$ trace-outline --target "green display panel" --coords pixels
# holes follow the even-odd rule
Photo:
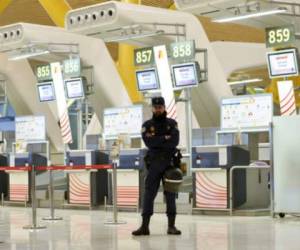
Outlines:
[[[143,48],[134,50],[134,54],[135,66],[148,65],[150,65],[154,63],[154,55],[152,46],[147,48]]]
[[[269,28],[266,29],[266,43],[267,47],[278,47],[282,46],[289,45],[295,41],[295,28],[293,25],[290,25],[286,26]]]
[[[194,60],[195,56],[195,41],[186,41],[182,42],[178,42],[174,43],[171,44],[169,49],[171,58],[174,60],[182,61],[183,60]]]
[[[45,81],[52,80],[51,69],[50,65],[48,64],[46,65],[40,65],[36,67],[36,75],[38,82],[40,82]]]
[[[80,77],[81,75],[81,64],[80,57],[73,57],[67,60],[64,60],[63,65],[63,69],[65,79],[66,78]]]

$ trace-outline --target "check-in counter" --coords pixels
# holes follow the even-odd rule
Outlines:
[[[80,169],[75,170],[69,169],[71,170],[65,170],[68,176],[68,204],[72,205],[87,206],[91,207],[99,205],[104,204],[105,196],[107,196],[107,190],[108,186],[107,181],[107,170],[87,169],[89,170],[84,169],[80,170]],[[72,151],[67,151],[66,156],[67,165],[72,166],[87,166],[105,164],[109,164],[109,156],[106,152],[95,150],[76,150]]]
[[[239,146],[215,145],[210,146],[200,146],[192,148],[192,161],[193,181],[194,209],[213,210],[227,210],[229,207],[229,189],[230,191],[229,182],[229,171],[231,167],[236,165],[243,166],[249,165],[250,161],[250,155],[248,150],[243,147]],[[246,202],[246,174],[244,169],[236,170],[233,180],[234,207],[238,207]]]
[[[29,172],[24,170],[25,171],[13,171],[7,170],[9,177],[9,196],[8,200],[15,202],[28,202],[30,199],[30,183]],[[43,155],[35,153],[11,153],[9,156],[9,166],[12,167],[36,166],[47,166],[47,157]]]
[[[121,208],[139,208],[141,201],[142,193],[144,189],[144,166],[145,168],[144,159],[146,150],[137,148],[135,149],[120,149],[120,155],[119,160],[117,168],[117,206]],[[110,178],[109,193],[109,204],[112,200],[112,178]]]
[[[1,198],[3,194],[3,198],[6,199],[8,198],[9,186],[9,176],[6,172],[2,171],[0,171],[0,192]],[[8,166],[8,156],[3,154],[4,155],[0,155],[0,167],[1,165],[3,167]]]

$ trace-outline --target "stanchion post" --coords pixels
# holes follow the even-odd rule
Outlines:
[[[192,162],[192,103],[191,90],[192,89],[189,88],[185,89],[186,105],[185,103],[186,118],[185,116],[186,122],[186,152],[189,156],[188,160],[187,176],[191,176]]]
[[[4,193],[1,193],[1,204],[3,208],[4,206]]]
[[[117,198],[117,164],[115,160],[113,162],[112,176],[113,178],[112,188],[113,200],[113,219],[105,223],[105,224],[116,225],[122,224],[126,224],[126,222],[124,221],[119,221],[118,218]]]
[[[270,216],[274,218],[275,218],[276,214],[275,215],[274,192],[274,137],[273,139],[274,133],[274,129],[272,121],[269,125],[269,134],[270,152],[270,201],[271,199],[270,204],[271,209]]]
[[[54,188],[53,175],[53,171],[51,168],[49,171],[49,193],[50,211],[50,217],[44,217],[43,220],[53,221],[62,220],[62,217],[55,217],[54,199]],[[50,165],[52,164],[47,164]]]
[[[25,229],[29,229],[33,230],[40,229],[44,229],[47,227],[43,226],[38,226],[37,223],[37,218],[36,195],[36,185],[35,178],[36,176],[35,167],[36,166],[32,165],[31,170],[31,195],[32,213],[32,224],[27,226],[23,227]]]
[[[117,200],[117,175],[116,171],[117,165],[115,161],[113,164],[113,219],[114,223],[117,223],[118,221],[118,217]]]

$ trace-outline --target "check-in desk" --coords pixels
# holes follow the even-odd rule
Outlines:
[[[1,198],[3,194],[3,198],[7,199],[8,198],[9,186],[9,177],[7,173],[3,171],[0,171],[0,192]],[[3,154],[4,155],[0,155],[0,166],[2,167],[4,167],[8,166],[8,156]]]
[[[17,171],[11,170],[6,171],[9,175],[9,201],[18,202],[28,202],[30,199],[30,172],[26,171]],[[9,156],[9,167],[16,167],[21,166],[19,167],[30,166],[47,166],[47,157],[41,154],[33,153],[11,153]]]
[[[141,198],[144,187],[144,159],[145,154],[147,150],[138,148],[136,149],[120,149],[120,155],[119,160],[117,168],[117,206],[120,208],[134,208],[138,209],[141,202]],[[110,179],[109,192],[109,204],[112,200],[112,178],[108,178]]]
[[[227,210],[229,207],[229,171],[232,166],[238,165],[240,166],[249,165],[250,161],[250,155],[248,150],[240,146],[214,145],[210,146],[203,146],[193,147],[192,152],[193,190],[194,199],[193,209],[212,210]],[[246,202],[246,172],[243,170],[236,170],[233,181],[234,207],[238,207]]]
[[[72,205],[85,206],[93,207],[102,204],[104,204],[105,196],[107,196],[107,170],[87,169],[79,169],[75,170],[69,169],[71,170],[65,170],[68,176],[68,204]],[[66,156],[67,165],[72,166],[87,166],[105,164],[109,164],[109,155],[105,152],[100,151],[96,150],[76,150],[72,151],[67,151]]]

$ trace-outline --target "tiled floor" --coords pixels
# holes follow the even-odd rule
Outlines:
[[[114,226],[104,224],[111,216],[111,212],[72,210],[56,210],[58,215],[63,216],[64,220],[50,223],[41,221],[41,217],[49,215],[48,209],[38,209],[38,218],[39,224],[47,225],[47,229],[34,232],[26,231],[22,227],[30,222],[31,209],[6,207],[0,209],[0,240],[4,241],[0,245],[0,249],[7,249],[16,250],[23,249],[60,250],[74,249],[79,250],[101,249],[144,250],[153,249],[182,250],[186,249],[219,250],[269,249],[284,250],[300,249],[300,218],[294,217],[288,217],[284,219],[273,219],[269,217],[232,217],[178,215],[177,225],[183,232],[182,236],[166,236],[166,217],[162,214],[155,214],[151,222],[151,236],[147,236],[135,238],[131,236],[131,231],[135,229],[139,223],[140,216],[135,213],[120,213],[119,217],[128,223],[124,225]]]

